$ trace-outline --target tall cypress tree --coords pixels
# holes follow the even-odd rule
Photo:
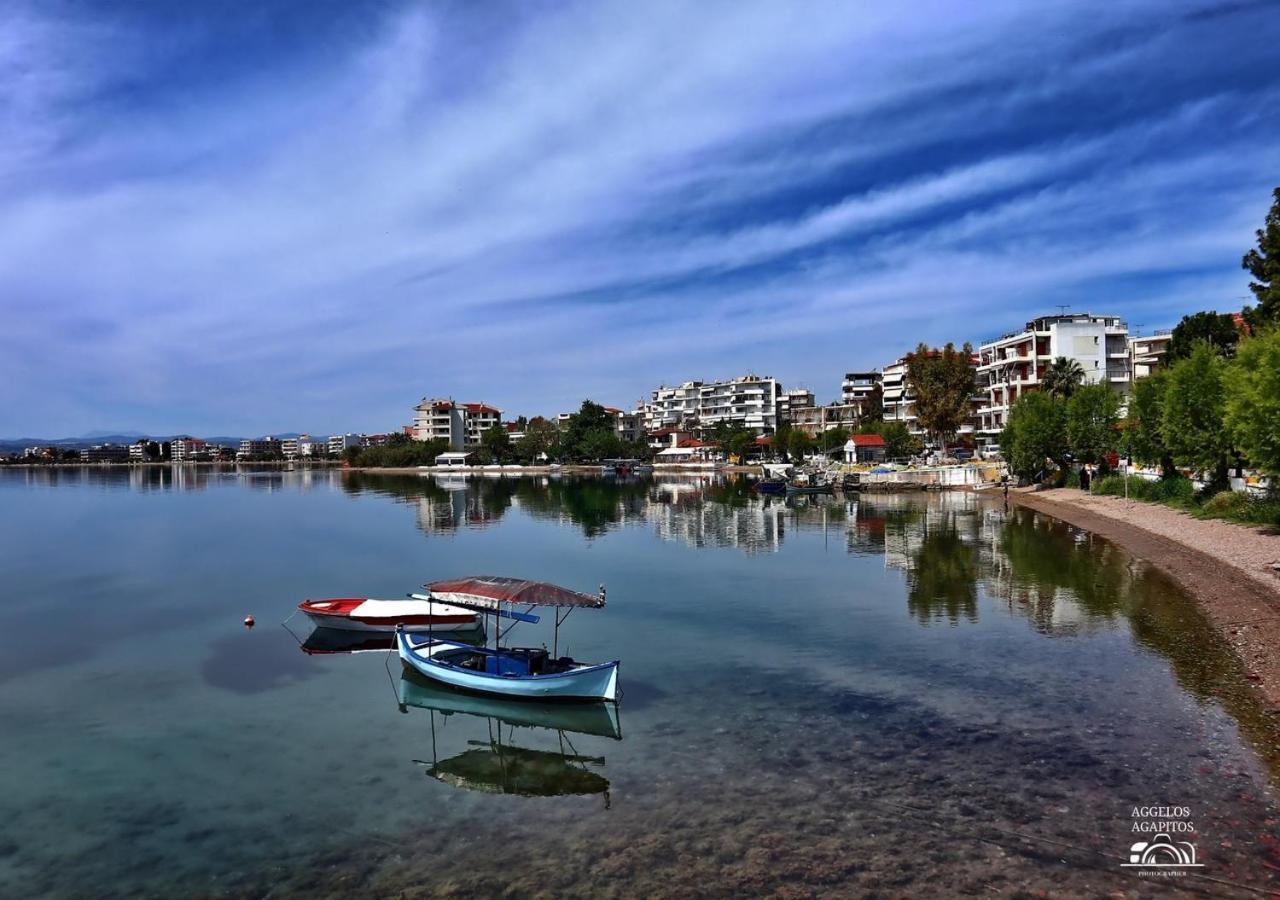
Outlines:
[[[1273,191],[1274,201],[1267,215],[1264,227],[1256,231],[1258,246],[1244,255],[1242,265],[1253,277],[1250,288],[1259,303],[1247,313],[1247,320],[1252,329],[1256,329],[1270,325],[1280,325],[1280,186]]]

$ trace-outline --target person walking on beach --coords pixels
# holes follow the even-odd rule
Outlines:
[[[1090,482],[1091,478],[1088,466],[1082,466],[1079,478],[1079,481],[1081,489],[1087,492],[1090,490]]]

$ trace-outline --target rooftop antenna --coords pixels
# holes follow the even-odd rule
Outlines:
[[[1058,304],[1057,306],[1060,311],[1060,315],[1065,315],[1066,311],[1072,306],[1069,304]]]

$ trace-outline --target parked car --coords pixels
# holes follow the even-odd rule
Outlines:
[[[996,444],[990,444],[981,449],[981,458],[985,460],[997,460],[1002,459],[1001,448]]]
[[[973,450],[966,448],[958,448],[951,451],[951,456],[955,459],[961,461],[967,461],[973,458],[974,454]]]

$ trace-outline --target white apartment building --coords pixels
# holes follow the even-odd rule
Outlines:
[[[989,439],[998,434],[1007,422],[1009,411],[1020,395],[1037,389],[1050,363],[1059,356],[1074,359],[1084,370],[1086,383],[1107,383],[1123,393],[1131,381],[1127,327],[1118,317],[1084,313],[1046,316],[1028,322],[1023,329],[982,344],[979,349],[978,378],[986,393],[986,404],[979,409],[981,435]]]
[[[328,451],[328,438],[317,438],[307,434],[301,434],[297,439],[297,453],[299,457],[307,458],[326,455]]]
[[[900,358],[890,365],[883,368],[880,374],[884,420],[903,422],[912,433],[919,433],[914,410],[914,394],[910,388],[907,372],[909,356]]]
[[[299,438],[284,438],[280,440],[280,451],[286,459],[296,459],[299,454]]]
[[[446,440],[451,448],[458,450],[479,445],[481,435],[494,425],[501,424],[501,410],[483,403],[457,403],[451,399],[424,399],[414,409],[413,438],[420,441]]]
[[[333,435],[329,437],[327,443],[329,456],[340,456],[344,450],[350,447],[361,447],[363,435],[356,433],[347,433],[345,434]]]
[[[1128,338],[1128,346],[1131,380],[1146,377],[1165,362],[1172,335],[1171,330],[1158,330],[1149,336],[1132,336]]]
[[[760,434],[772,433],[777,427],[783,394],[781,385],[772,377],[749,374],[729,380],[709,382],[689,381],[677,387],[662,386],[652,392],[651,404],[646,407],[646,431],[654,431],[661,428],[696,423],[703,427],[710,427],[721,421],[737,421]]]
[[[190,461],[208,458],[210,449],[206,441],[188,436],[173,438],[170,444],[171,452],[171,460],[176,461]]]

